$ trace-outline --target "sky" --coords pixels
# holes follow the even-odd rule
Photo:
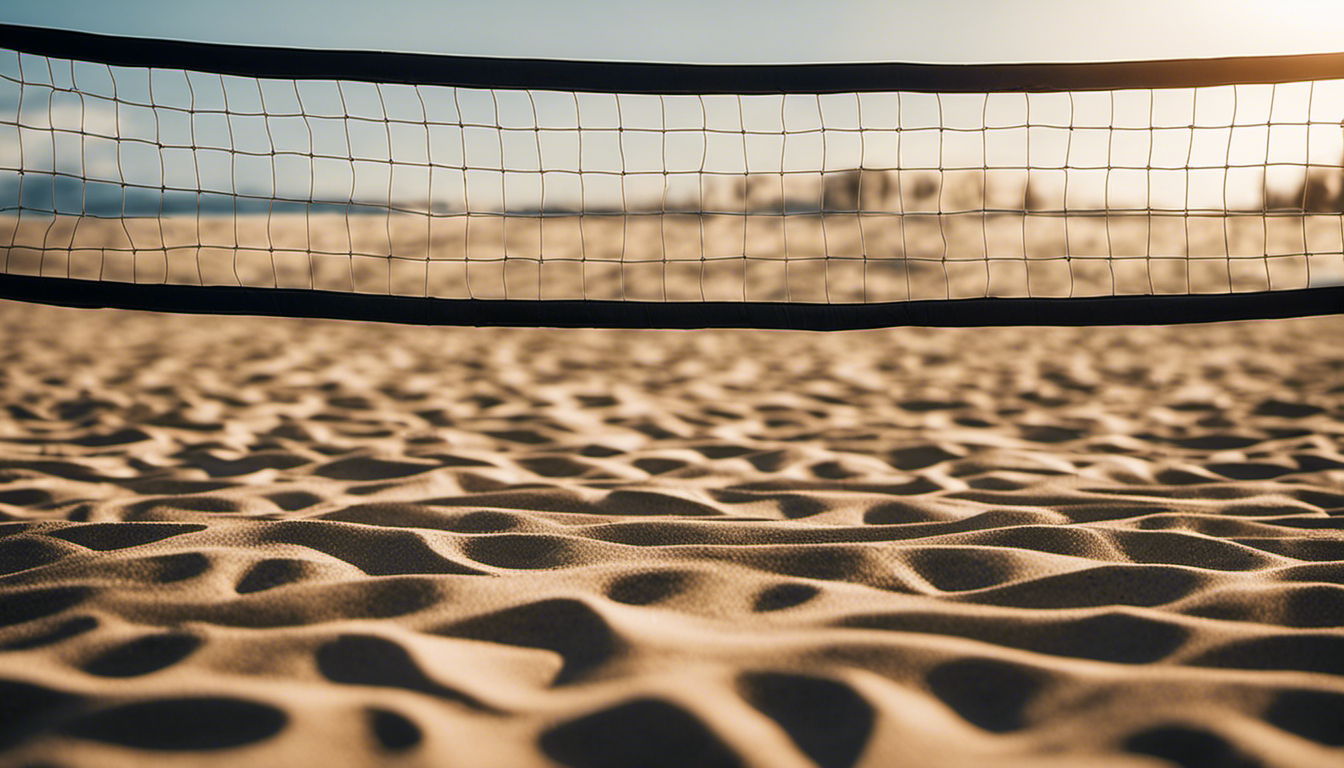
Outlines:
[[[477,207],[566,205],[661,204],[672,198],[705,194],[702,184],[735,175],[867,168],[1044,167],[1033,180],[1060,186],[1068,170],[1068,194],[1090,205],[1257,206],[1263,183],[1292,185],[1303,163],[1336,163],[1344,149],[1344,83],[1225,89],[1090,94],[982,95],[872,94],[817,97],[655,97],[476,91],[352,84],[269,82],[174,72],[119,72],[115,100],[109,70],[94,65],[23,63],[11,54],[0,57],[0,208],[14,193],[17,168],[54,172],[52,182],[23,192],[56,197],[63,184],[74,206],[88,205],[92,189],[120,201],[126,182],[148,193],[162,186],[300,199],[429,201]],[[595,0],[232,0],[50,0],[27,2],[0,3],[0,21],[122,35],[246,44],[554,58],[704,62],[922,61],[947,62],[1078,61],[1344,51],[1344,0],[1176,0],[1122,3],[1111,0],[829,0],[677,0],[623,3]],[[1145,122],[1150,114],[1161,130],[1143,133],[1108,130],[1130,116]],[[281,113],[334,114],[347,110],[369,121],[310,120]],[[1190,172],[1086,170],[1105,166],[1201,168]],[[1041,127],[943,133],[938,127],[1012,126],[1028,122]],[[661,125],[726,130],[664,134]],[[517,131],[455,127],[460,123],[516,126]],[[100,180],[96,189],[79,185],[79,178]],[[209,114],[227,105],[236,115]]]
[[[0,2],[0,21],[133,36],[164,37],[217,42],[529,57],[704,62],[924,61],[948,62],[1071,61],[1320,52],[1344,50],[1344,3],[1339,0],[859,0],[383,0],[44,0],[38,2]]]

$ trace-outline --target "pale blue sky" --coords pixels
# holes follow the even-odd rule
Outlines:
[[[421,0],[39,0],[26,2],[11,0],[0,5],[0,21],[130,35],[259,44],[403,50],[480,55],[713,62],[1089,60],[1311,52],[1344,50],[1344,1],[1336,0],[788,0]]]
[[[731,99],[586,96],[425,88],[426,109],[408,87],[389,87],[381,94],[366,84],[291,83],[212,78],[162,70],[153,81],[132,70],[118,74],[120,106],[113,100],[108,70],[90,65],[27,68],[14,56],[0,57],[0,107],[25,113],[22,131],[0,110],[0,193],[10,170],[49,168],[113,185],[168,186],[307,198],[310,189],[324,199],[460,200],[466,196],[488,208],[507,199],[525,207],[586,199],[598,203],[697,194],[705,173],[723,175],[874,168],[1038,167],[1041,185],[1061,182],[1069,166],[1070,192],[1094,201],[1127,194],[1134,199],[1157,183],[1173,205],[1254,205],[1265,163],[1336,162],[1344,148],[1344,84],[1255,86],[1197,97],[1189,90],[1155,93],[1016,96],[884,95]],[[375,7],[369,0],[45,0],[0,3],[0,21],[118,34],[269,45],[378,49],[503,56],[716,62],[1095,60],[1344,51],[1344,0],[1177,0],[1121,3],[1110,0],[812,0],[679,0],[661,3],[584,0],[389,0]],[[241,113],[301,111],[364,114],[375,119],[348,123],[285,116],[263,119]],[[861,113],[867,128],[906,127],[904,138],[891,131],[773,134],[785,128],[858,127]],[[942,134],[935,127],[1021,124],[1029,115],[1038,129]],[[1110,132],[1110,124],[1151,116],[1164,129],[1148,134]],[[1194,172],[1104,173],[1098,167],[1184,166],[1198,166]],[[458,123],[548,126],[548,132],[446,128]],[[1293,184],[1301,168],[1290,164],[1264,171],[1270,183]],[[665,121],[730,132],[663,135]],[[188,109],[228,104],[241,114],[183,117]],[[77,80],[83,95],[49,93],[44,77],[65,88]],[[429,117],[442,123],[427,136],[406,127]],[[19,75],[33,80],[27,101],[19,100]],[[1239,127],[1202,130],[1196,143],[1190,123]],[[747,139],[733,133],[749,123],[762,133]],[[392,132],[380,121],[385,113],[403,121]],[[154,112],[130,101],[178,107]],[[602,131],[619,117],[627,132]],[[188,153],[186,144],[220,149]],[[160,157],[153,146],[175,144]],[[228,154],[225,145],[253,154]]]

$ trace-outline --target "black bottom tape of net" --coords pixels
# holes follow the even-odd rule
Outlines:
[[[425,325],[661,329],[740,328],[830,331],[905,326],[954,327],[1013,326],[1158,325],[1344,314],[1344,285],[1264,292],[1048,298],[979,298],[855,304],[756,302],[650,302],[646,301],[446,299],[295,289],[132,283],[0,274],[0,298],[79,308],[111,308],[187,313],[342,319]]]

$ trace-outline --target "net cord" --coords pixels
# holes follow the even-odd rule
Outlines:
[[[1266,84],[1344,78],[1344,53],[1077,63],[957,64],[897,63],[750,64],[696,64],[481,57],[364,50],[301,49],[113,36],[0,23],[0,47],[29,54],[117,66],[174,69],[257,78],[305,80],[336,80],[496,89],[553,90],[567,92],[684,95],[813,94],[896,91],[938,93],[1047,92],[1196,87],[1242,84]]]
[[[1076,298],[988,298],[916,300],[862,304],[751,302],[662,302],[610,300],[447,299],[299,289],[130,283],[0,274],[0,298],[79,308],[114,308],[178,313],[320,318],[444,326],[661,329],[762,328],[820,331],[864,330],[903,326],[933,327],[1167,325],[1259,319],[1279,319],[1344,313],[1344,286],[1221,294],[1129,295]]]

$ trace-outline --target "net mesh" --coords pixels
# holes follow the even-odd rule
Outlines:
[[[134,283],[290,288],[455,299],[865,303],[989,297],[1080,297],[1290,290],[1344,282],[1344,84],[1340,81],[1037,93],[882,92],[760,95],[655,95],[244,77],[165,68],[135,68],[0,50],[0,272]]]

